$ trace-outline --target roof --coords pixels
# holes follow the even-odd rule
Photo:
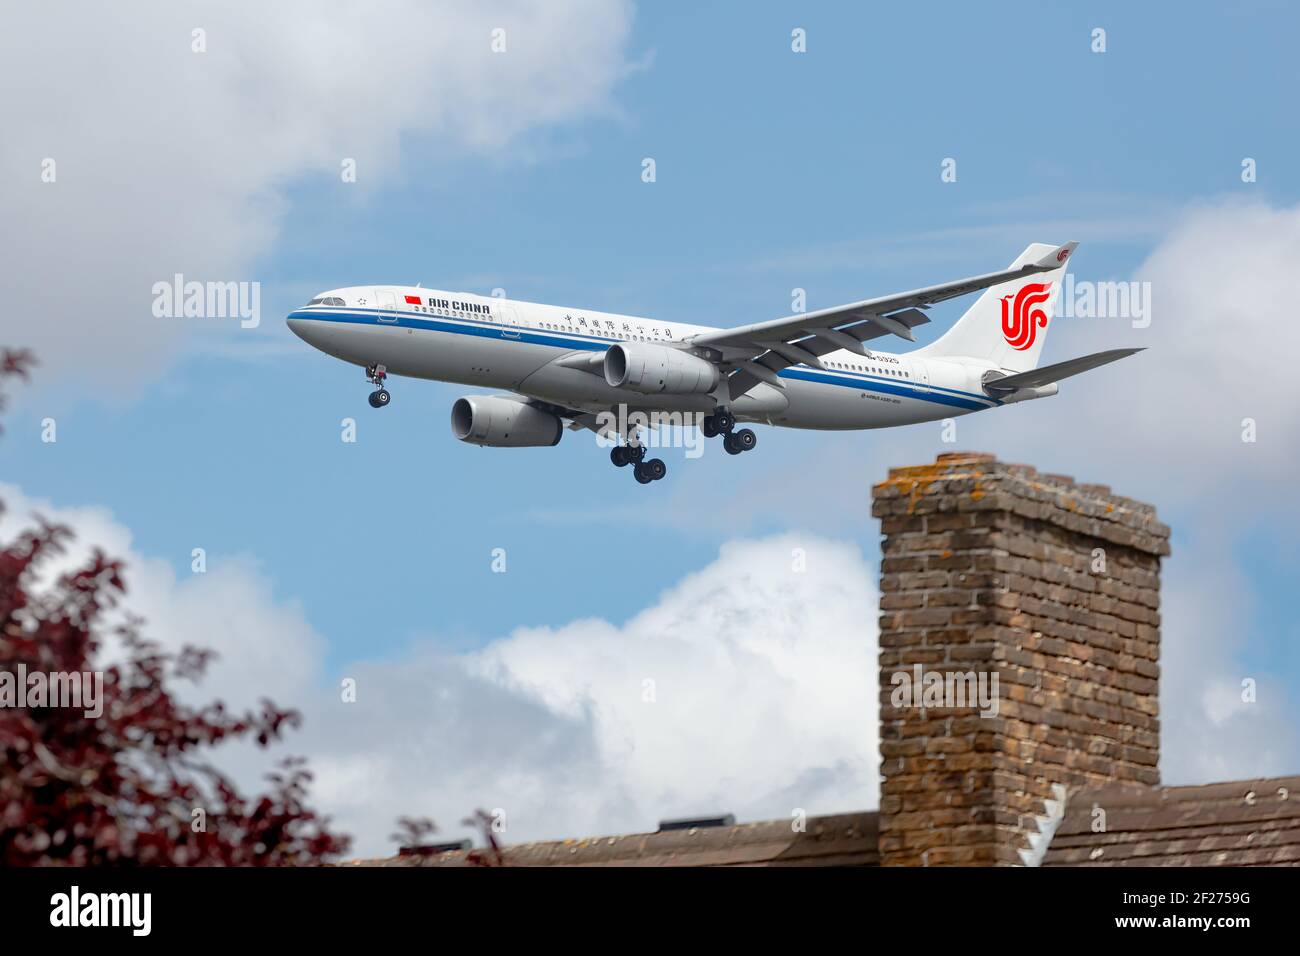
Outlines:
[[[795,832],[792,819],[727,826],[700,827],[631,835],[521,844],[503,848],[505,866],[878,866],[878,815],[875,811],[809,817],[803,832]],[[407,866],[471,866],[470,854],[477,851],[456,850],[423,857],[403,856],[371,861],[352,861],[349,865]]]
[[[1300,865],[1300,775],[1195,786],[1155,787],[1115,784],[1072,794],[1043,861],[1044,866],[1261,866]]]
[[[1193,786],[1152,787],[1130,784],[1114,784],[1072,793],[1043,859],[1042,866],[1300,866],[1300,775]],[[505,866],[879,866],[877,811],[809,817],[804,832],[795,832],[790,820],[692,828],[630,835],[529,843],[503,847]],[[484,850],[457,849],[426,856],[410,855],[346,863],[355,866],[469,866],[486,855]]]

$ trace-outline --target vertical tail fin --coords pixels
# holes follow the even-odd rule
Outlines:
[[[1063,246],[1036,243],[1031,245],[1011,264],[1011,268],[1032,264],[1055,266],[1049,270],[988,288],[943,337],[918,352],[935,357],[971,358],[991,361],[996,367],[1012,372],[1028,371],[1036,367],[1061,289],[1069,257],[1078,243],[1068,243]]]

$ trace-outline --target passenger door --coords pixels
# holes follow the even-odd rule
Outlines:
[[[916,388],[921,392],[928,392],[930,388],[929,370],[927,364],[924,360],[915,360],[911,362],[913,378]]]
[[[507,339],[518,340],[520,336],[519,319],[516,310],[511,306],[505,305],[501,307],[501,313],[503,320],[502,336]]]
[[[395,294],[392,290],[376,290],[376,300],[379,313],[378,318],[381,323],[393,324],[397,322]]]

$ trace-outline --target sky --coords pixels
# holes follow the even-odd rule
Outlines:
[[[11,535],[33,511],[61,519],[130,560],[129,598],[161,640],[203,642],[222,656],[198,697],[274,698],[307,716],[286,750],[310,758],[318,801],[364,852],[385,852],[396,816],[431,815],[450,836],[475,807],[505,810],[507,841],[652,829],[661,817],[729,811],[746,820],[874,807],[877,797],[875,578],[880,544],[869,491],[889,470],[955,450],[987,451],[1155,503],[1174,535],[1164,574],[1162,777],[1172,784],[1295,772],[1300,750],[1293,717],[1300,671],[1290,585],[1300,567],[1293,487],[1300,412],[1291,359],[1300,341],[1289,313],[1300,296],[1300,131],[1289,119],[1300,68],[1290,48],[1300,15],[1284,3],[1128,5],[635,4],[621,0],[489,3],[55,3],[16,10],[1,38],[0,144],[0,345],[32,347],[42,362],[32,382],[13,393],[0,442],[0,530]],[[725,327],[789,314],[795,288],[813,309],[1003,268],[1029,243],[1077,241],[1076,280],[1144,282],[1151,292],[1149,324],[1118,316],[1055,320],[1043,362],[1129,345],[1147,352],[1066,383],[1057,397],[958,420],[950,443],[938,425],[829,435],[763,428],[753,455],[667,453],[668,478],[642,488],[581,433],[547,449],[479,449],[453,440],[448,415],[463,386],[393,379],[391,406],[373,411],[360,370],[316,353],[286,330],[283,315],[325,288],[398,282]],[[180,273],[189,279],[259,283],[260,322],[153,316],[153,285]],[[970,302],[939,305],[917,339],[932,342]],[[255,784],[262,758],[232,751],[228,766]],[[806,575],[789,573],[794,548],[809,555]],[[357,702],[340,702],[342,680],[357,681]]]

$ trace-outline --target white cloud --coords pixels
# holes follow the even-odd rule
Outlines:
[[[209,573],[177,579],[170,567],[133,549],[130,533],[102,509],[58,508],[0,484],[0,497],[10,509],[0,521],[0,538],[12,535],[34,511],[77,528],[78,547],[62,561],[66,568],[96,543],[128,560],[129,606],[149,619],[148,635],[174,645],[183,641],[215,649],[221,655],[194,698],[250,705],[263,696],[304,711],[305,725],[281,750],[306,755],[316,776],[315,802],[358,840],[357,853],[382,854],[399,815],[428,815],[450,834],[474,808],[506,810],[507,841],[642,831],[667,817],[729,810],[744,820],[786,818],[797,808],[816,814],[875,806],[878,796],[876,593],[873,573],[854,544],[797,534],[727,543],[714,561],[658,596],[624,623],[589,618],[553,628],[522,628],[471,653],[442,654],[427,640],[397,660],[361,660],[327,676],[320,669],[326,646],[295,603],[278,600],[253,561],[209,555]],[[216,760],[251,789],[268,763],[263,754],[226,748]],[[337,683],[345,676],[357,681],[357,702],[343,704]],[[805,551],[806,571],[794,571],[795,548]]]
[[[1193,207],[1134,272],[1133,278],[1151,283],[1153,320],[1148,330],[1131,330],[1123,320],[1075,320],[1051,353],[1061,358],[1122,344],[1149,346],[1149,350],[1119,365],[1090,387],[1086,377],[1064,384],[1061,396],[1044,406],[1034,421],[1033,438],[1081,436],[1068,456],[1118,466],[1159,490],[1163,504],[1199,503],[1247,516],[1259,506],[1256,498],[1241,493],[1245,486],[1270,491],[1292,485],[1300,430],[1300,399],[1290,360],[1300,348],[1300,326],[1291,319],[1290,308],[1300,297],[1300,208],[1233,201]],[[1242,442],[1242,420],[1256,419],[1259,439],[1254,443]],[[1046,417],[1061,411],[1069,414],[1052,429]]]
[[[120,610],[144,617],[147,622],[145,636],[173,650],[186,644],[218,650],[220,657],[201,686],[176,685],[184,698],[204,702],[218,697],[233,707],[256,708],[261,697],[292,693],[297,698],[315,679],[326,643],[313,631],[297,602],[277,600],[265,575],[254,559],[244,556],[211,556],[208,572],[178,577],[168,561],[139,553],[130,531],[102,507],[59,507],[46,500],[28,497],[18,487],[0,482],[0,540],[11,540],[16,533],[31,526],[34,514],[74,529],[75,537],[64,552],[45,563],[38,581],[41,588],[65,572],[84,565],[95,548],[125,561],[128,595]]]
[[[0,138],[0,200],[6,224],[0,236],[0,344],[34,347],[44,364],[40,384],[137,387],[178,351],[202,323],[153,318],[151,286],[179,272],[198,280],[254,280],[253,265],[274,243],[286,187],[310,178],[337,184],[342,158],[357,159],[359,191],[393,183],[401,174],[398,144],[406,137],[437,137],[431,155],[410,156],[428,175],[449,154],[499,155],[501,146],[537,128],[611,110],[610,92],[627,69],[624,52],[632,17],[630,0],[519,0],[498,4],[405,1],[329,6],[304,0],[188,5],[160,2],[28,4],[9,11],[0,39],[0,82],[7,90],[4,136]],[[490,33],[505,28],[507,53],[490,52]],[[41,182],[41,162],[55,159],[57,182]],[[192,52],[192,30],[206,30],[206,53]]]
[[[850,809],[874,804],[876,797],[876,596],[874,577],[855,546],[820,538],[785,535],[727,543],[714,563],[690,575],[620,627],[604,621],[579,621],[557,629],[525,629],[490,645],[472,660],[474,672],[543,701],[552,711],[590,723],[599,752],[608,765],[618,767],[634,805],[601,809],[605,826],[644,827],[659,815],[726,809],[746,818],[789,815],[795,805],[811,809]],[[842,769],[822,790],[805,792],[800,803],[788,806],[775,797],[800,775]],[[804,572],[792,572],[792,550],[804,547],[809,565]],[[643,700],[652,689],[654,703]]]
[[[1297,704],[1294,680],[1243,664],[1243,653],[1251,635],[1270,642],[1285,635],[1252,635],[1250,624],[1260,598],[1248,575],[1235,565],[1231,541],[1223,524],[1209,520],[1189,534],[1187,545],[1171,562],[1164,583],[1161,661],[1162,781],[1172,784],[1197,784],[1295,773],[1300,764],[1300,740],[1294,717]],[[1243,681],[1252,681],[1254,691],[1246,696]]]
[[[505,809],[508,841],[643,831],[665,817],[724,811],[746,820],[788,817],[796,807],[815,814],[874,806],[877,801],[876,598],[873,575],[855,545],[815,537],[785,536],[727,543],[715,561],[681,581],[623,624],[591,618],[554,628],[522,628],[476,652],[451,657],[418,649],[399,661],[366,662],[343,670],[358,681],[358,703],[341,705],[334,690],[309,707],[303,741],[338,820],[360,839],[360,851],[382,849],[393,819],[402,814],[428,814],[450,831],[471,808]],[[807,551],[808,570],[792,572],[792,548]]]

